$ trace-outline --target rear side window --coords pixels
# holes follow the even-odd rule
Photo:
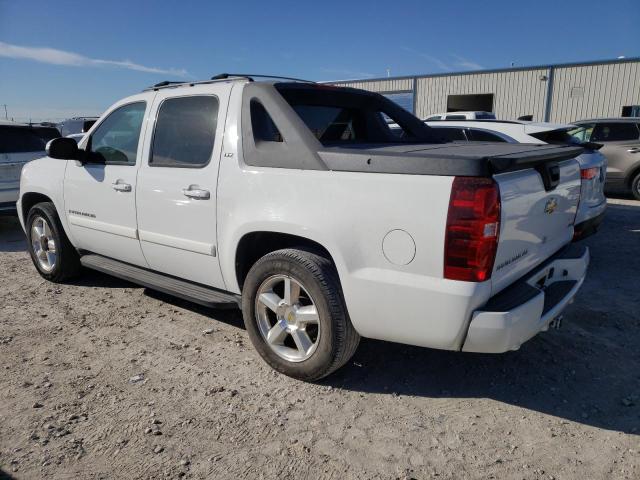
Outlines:
[[[480,112],[475,114],[475,118],[478,119],[496,119],[495,114],[487,112]]]
[[[45,147],[45,143],[31,128],[25,127],[0,127],[0,153],[19,153],[44,151]]]
[[[590,140],[594,142],[605,141],[614,141],[637,140],[640,136],[640,132],[636,124],[632,123],[622,123],[624,122],[616,123],[613,122],[609,123],[597,123]]]
[[[269,114],[261,103],[256,100],[252,100],[250,104],[250,111],[252,127],[255,142],[257,143],[262,141],[275,142],[283,142],[283,137]]]
[[[506,142],[506,140],[498,135],[484,130],[479,130],[471,129],[467,131],[470,141],[476,141],[497,142]]]
[[[166,99],[161,105],[158,112],[153,140],[151,156],[149,162],[150,166],[165,167],[199,168],[207,165],[211,158],[213,150],[219,105],[218,99],[213,96],[191,96]]]

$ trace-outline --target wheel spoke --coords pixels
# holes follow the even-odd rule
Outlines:
[[[49,252],[56,253],[56,249],[55,242],[52,240],[54,239],[49,239],[47,244],[47,248]]]
[[[258,298],[259,303],[261,303],[274,312],[276,312],[281,299],[278,295],[273,292],[267,292],[261,294]]]
[[[40,249],[37,253],[38,258],[43,262],[47,262],[47,252],[46,252],[42,249]]]
[[[43,220],[43,234],[47,237],[51,237],[51,231],[49,226],[47,222]]]
[[[300,329],[296,329],[291,332],[291,335],[295,343],[297,348],[302,354],[306,354],[313,345],[313,343],[306,332]]]
[[[317,324],[319,320],[317,310],[314,304],[298,308],[296,311],[296,319],[299,323],[304,324]]]
[[[55,263],[56,258],[56,254],[53,252],[50,251],[46,252],[46,258],[49,265],[49,267],[53,267]]]
[[[287,305],[292,305],[299,300],[300,292],[300,285],[296,281],[291,279],[289,276],[284,279],[284,299]]]
[[[268,343],[279,345],[282,345],[288,333],[286,332],[287,325],[286,321],[280,320],[270,329],[267,335],[267,339]]]

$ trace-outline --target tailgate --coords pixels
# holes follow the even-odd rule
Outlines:
[[[545,164],[554,168],[555,181],[550,186],[547,178],[543,181],[544,172],[539,169],[529,168],[497,174],[493,176],[499,187],[501,199],[501,225],[498,244],[492,277],[492,294],[496,293],[512,283],[552,255],[572,239],[574,221],[580,196],[581,180],[579,163],[574,159]]]

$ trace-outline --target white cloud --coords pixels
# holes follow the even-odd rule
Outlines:
[[[450,65],[441,59],[437,57],[421,52],[409,47],[403,46],[402,49],[407,52],[418,56],[425,59],[436,66],[438,68],[443,71],[451,71],[452,69]]]
[[[451,55],[456,59],[455,65],[464,69],[479,70],[485,68],[480,64],[475,62],[467,59],[461,56],[455,54]]]
[[[164,69],[146,66],[135,63],[129,60],[107,60],[91,58],[76,53],[45,47],[27,47],[0,42],[0,57],[4,57],[18,59],[25,59],[49,64],[80,67],[109,67],[122,68],[141,72],[150,73],[165,74],[180,77],[186,77],[190,74],[184,69]]]

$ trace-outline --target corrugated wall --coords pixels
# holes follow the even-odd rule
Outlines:
[[[550,121],[557,122],[569,122],[582,119],[601,117],[617,117],[621,115],[623,105],[640,105],[640,62],[627,62],[585,66],[559,67],[555,68]]]
[[[366,81],[367,80],[358,81],[330,82],[333,84],[339,86],[344,86],[362,89],[375,92],[384,92],[407,91],[413,90],[413,78],[397,79],[391,79],[385,80],[376,80]]]
[[[459,74],[417,77],[415,81],[416,91],[415,95],[416,115],[422,119],[433,113],[446,112],[448,95],[463,94],[494,94],[494,110],[498,118],[511,119],[530,114],[538,121],[544,121],[547,102],[546,94],[549,80],[541,80],[541,76],[549,77],[549,67],[519,70],[507,70],[483,73]],[[600,64],[561,66],[554,67],[553,85],[549,121],[556,122],[565,122],[594,117],[617,117],[621,115],[623,105],[640,105],[640,61],[628,60]],[[332,82],[337,85],[354,87],[377,92],[411,91],[414,87],[414,78],[391,78],[385,79]]]
[[[515,119],[520,116],[529,114],[533,115],[535,120],[542,121],[544,117],[544,113],[547,82],[540,79],[541,75],[548,75],[548,69],[537,69],[533,70],[498,72],[418,78],[417,84],[416,115],[420,118],[424,118],[431,114],[447,112],[447,96],[459,94],[494,94],[494,111],[498,118],[509,119]]]

